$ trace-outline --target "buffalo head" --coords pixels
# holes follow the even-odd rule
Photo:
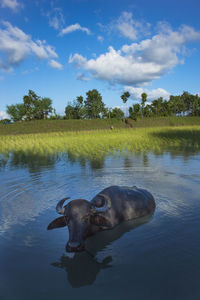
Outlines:
[[[56,207],[57,213],[64,215],[56,219],[51,222],[48,226],[48,230],[61,227],[68,226],[69,234],[69,239],[66,248],[67,252],[79,252],[84,250],[84,240],[89,236],[103,229],[111,227],[110,221],[105,217],[105,213],[107,212],[110,207],[110,200],[106,195],[100,194],[95,203],[92,203],[88,201],[83,199],[79,199],[73,200],[63,207],[64,202],[70,198],[65,198],[59,201]]]

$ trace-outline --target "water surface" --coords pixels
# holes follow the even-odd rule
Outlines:
[[[199,284],[200,272],[200,171],[200,153],[183,153],[179,151],[159,153],[128,153],[112,155],[98,160],[76,159],[67,155],[26,155],[22,153],[16,153],[0,156],[0,299],[6,300],[41,299],[112,299],[171,300],[188,299],[193,300],[200,299],[200,288]],[[125,222],[112,230],[102,232],[88,239],[86,243],[87,252],[79,253],[74,255],[65,253],[65,246],[68,239],[68,231],[67,227],[50,231],[46,230],[47,224],[57,217],[55,209],[57,201],[64,197],[92,199],[99,191],[110,185],[117,185],[136,186],[147,189],[154,195],[156,202],[156,210],[154,216],[144,218],[134,221]]]

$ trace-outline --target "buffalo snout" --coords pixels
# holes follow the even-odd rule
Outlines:
[[[85,248],[83,243],[76,242],[70,241],[69,240],[66,246],[66,251],[69,252],[79,252],[84,251]]]
[[[73,220],[70,220],[68,224],[69,238],[69,239],[66,246],[66,251],[69,252],[80,252],[84,250],[84,234],[86,229],[87,231],[87,227],[86,223],[81,221],[82,220],[76,219],[74,216]]]

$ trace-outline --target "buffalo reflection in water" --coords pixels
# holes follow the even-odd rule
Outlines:
[[[98,274],[102,269],[111,268],[112,256],[108,256],[101,261],[103,262],[98,262],[95,257],[97,253],[103,250],[126,233],[135,228],[150,221],[153,215],[149,215],[141,218],[124,222],[117,226],[113,229],[103,231],[98,233],[94,236],[88,238],[85,244],[86,251],[78,253],[74,253],[74,256],[72,257],[68,255],[62,255],[59,262],[55,262],[51,264],[52,266],[64,269],[67,274],[67,278],[72,287],[75,288],[81,287],[86,285],[90,285],[94,283],[96,279]]]

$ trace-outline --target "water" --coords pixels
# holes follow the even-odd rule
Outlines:
[[[88,161],[83,159],[77,160],[66,155],[47,156],[15,154],[0,157],[0,299],[4,300],[43,299],[108,299],[167,300],[200,299],[200,217],[200,153],[165,152],[158,155],[150,153],[115,155],[99,160]],[[58,216],[55,211],[56,202],[64,197],[69,196],[73,199],[82,197],[89,200],[102,189],[111,185],[119,185],[136,186],[148,189],[154,196],[157,204],[154,216],[124,223],[112,230],[102,232],[88,239],[86,243],[87,252],[72,254],[65,253],[65,246],[68,239],[68,232],[67,227],[50,231],[46,230],[48,223]]]

